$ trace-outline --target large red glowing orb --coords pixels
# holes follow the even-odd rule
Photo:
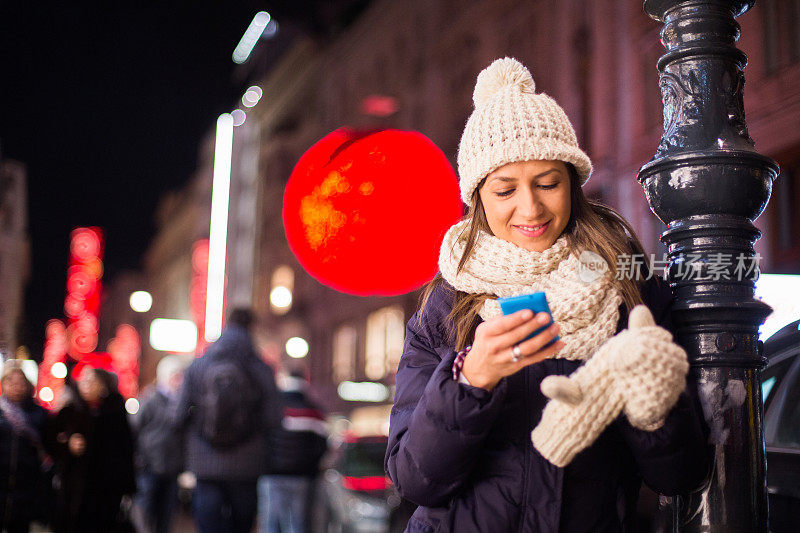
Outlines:
[[[339,291],[357,295],[393,295],[406,293],[419,287],[436,275],[439,249],[444,232],[461,217],[462,211],[456,175],[442,151],[423,135],[416,132],[389,130],[363,132],[341,129],[329,134],[310,148],[295,166],[285,190],[283,208],[283,220],[289,245],[303,267],[320,282]]]

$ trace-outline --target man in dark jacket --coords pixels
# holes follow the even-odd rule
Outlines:
[[[281,383],[281,397],[283,408],[282,427],[271,434],[267,474],[261,477],[258,484],[259,506],[259,533],[293,532],[302,533],[308,530],[308,520],[313,492],[313,483],[319,469],[320,461],[327,448],[327,433],[324,415],[307,397],[308,384],[303,367],[294,367]]]
[[[156,385],[145,393],[142,407],[134,421],[137,432],[137,465],[138,469],[137,482],[137,505],[142,515],[142,529],[148,532],[169,533],[174,508],[177,501],[177,477],[183,468],[183,445],[180,433],[169,415],[170,409],[175,402],[183,380],[183,376],[189,362],[179,355],[167,355],[158,362]]]
[[[187,371],[174,414],[179,425],[186,427],[186,467],[198,478],[193,500],[195,520],[201,533],[226,531],[250,533],[257,511],[257,478],[265,469],[267,438],[269,431],[280,424],[280,414],[273,371],[258,355],[249,331],[253,316],[248,310],[236,309],[230,313],[228,324],[217,341],[208,348],[203,356],[195,360]]]

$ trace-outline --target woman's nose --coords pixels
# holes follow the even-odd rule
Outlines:
[[[534,219],[540,216],[543,212],[543,206],[536,193],[533,191],[525,189],[518,197],[519,201],[517,207],[517,211],[523,216],[527,218]]]

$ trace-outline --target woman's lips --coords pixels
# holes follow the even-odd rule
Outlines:
[[[547,229],[549,225],[550,221],[540,225],[514,225],[513,227],[519,232],[526,237],[533,238],[538,237],[544,234]]]

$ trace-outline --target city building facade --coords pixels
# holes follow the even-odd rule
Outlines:
[[[658,238],[665,227],[651,212],[635,174],[654,155],[663,130],[661,95],[656,64],[663,51],[659,34],[661,25],[644,14],[641,0],[539,0],[533,1],[375,0],[353,23],[333,39],[298,39],[262,78],[251,80],[261,91],[260,101],[252,107],[239,105],[247,119],[235,129],[231,194],[248,200],[230,213],[229,234],[235,237],[228,256],[228,301],[252,305],[258,318],[256,335],[265,357],[280,368],[292,360],[285,347],[288,340],[299,336],[308,343],[307,364],[320,398],[337,412],[364,405],[340,385],[377,383],[390,392],[402,347],[404,326],[418,306],[420,290],[394,297],[356,297],[330,289],[307,274],[289,248],[282,225],[283,190],[295,164],[309,147],[333,130],[345,126],[359,129],[390,128],[420,131],[440,147],[454,166],[459,138],[472,108],[472,92],[477,74],[496,57],[514,56],[530,68],[538,91],[551,95],[563,106],[574,125],[580,142],[594,162],[595,172],[585,187],[586,194],[617,209],[633,224],[647,251],[659,258],[666,251]],[[800,22],[796,2],[762,0],[738,21],[743,29],[740,47],[749,57],[745,102],[750,132],[760,152],[776,159],[782,165],[769,206],[756,223],[765,235],[756,245],[764,272],[793,273],[800,272],[800,183],[800,129],[792,127],[800,118]],[[206,146],[203,169],[183,194],[182,208],[162,206],[160,233],[147,255],[145,271],[154,295],[154,315],[189,316],[190,244],[207,234],[212,147]],[[291,297],[277,306],[270,296],[277,288]],[[390,104],[377,113],[368,104],[377,101]],[[259,62],[258,47],[250,61]]]
[[[26,168],[21,162],[0,158],[0,355],[1,359],[14,358],[20,345],[20,336],[21,322],[24,316],[24,292],[30,276],[30,243],[28,228]]]

